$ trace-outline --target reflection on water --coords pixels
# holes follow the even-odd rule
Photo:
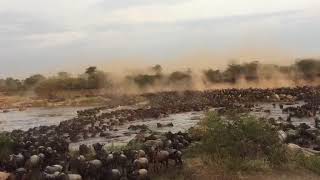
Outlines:
[[[172,114],[167,117],[156,119],[147,119],[130,122],[124,125],[116,127],[116,129],[106,132],[111,135],[107,137],[99,137],[83,140],[79,142],[70,144],[70,148],[74,149],[78,148],[80,144],[93,144],[98,142],[110,145],[110,144],[119,145],[127,143],[137,135],[139,131],[128,130],[129,125],[139,125],[146,124],[152,131],[163,132],[171,131],[172,132],[184,131],[197,124],[204,115],[204,112],[188,112],[186,113]],[[0,113],[0,131],[11,131],[15,129],[27,130],[27,129],[43,125],[57,125],[59,122],[70,119],[76,116],[76,111],[86,109],[91,107],[59,107],[57,108],[30,108],[24,111],[13,111],[6,113]],[[269,118],[274,118],[276,121],[280,116],[283,120],[287,120],[288,114],[282,112],[278,103],[275,107],[270,103],[260,103],[249,113],[255,116]],[[311,126],[314,126],[314,118],[292,118],[292,123],[297,126],[301,123],[305,123]],[[123,106],[104,110],[101,112],[108,112],[116,110],[138,108],[134,106]],[[174,127],[167,127],[157,128],[157,123],[166,124],[173,123]],[[291,106],[300,106],[304,104],[303,102],[298,102],[288,105],[284,105],[284,108]]]
[[[249,113],[251,114],[258,117],[270,118],[274,118],[277,121],[280,116],[285,122],[289,115],[288,113],[283,113],[278,104],[277,103],[275,107],[270,103],[261,103],[256,107],[255,107],[253,111]],[[314,117],[302,117],[304,118],[291,117],[292,124],[294,125],[298,125],[302,123],[306,123],[308,125],[312,127],[314,127]],[[301,106],[305,104],[304,102],[294,102],[296,103],[288,104],[283,104],[284,109],[285,108],[290,107],[294,107]],[[319,114],[316,115],[319,117]]]
[[[0,131],[11,131],[15,129],[27,130],[34,127],[45,125],[47,126],[60,124],[59,123],[59,122],[72,118],[77,115],[76,111],[88,108],[90,107],[58,107],[56,108],[30,108],[24,111],[13,110],[6,113],[0,113]]]
[[[130,130],[127,128],[131,125],[143,125],[143,124],[147,125],[150,130],[158,132],[166,132],[170,131],[175,133],[181,131],[183,132],[196,125],[203,116],[203,112],[189,112],[185,113],[173,114],[167,117],[156,119],[146,119],[129,123],[121,126],[117,127],[116,131],[109,131],[110,137],[106,138],[102,137],[91,138],[75,143],[71,143],[69,147],[72,150],[77,150],[80,145],[83,144],[91,145],[95,143],[101,143],[109,145],[125,145],[131,140],[138,134],[139,130],[135,131]],[[173,122],[174,127],[167,127],[157,128],[157,123],[165,124]]]
[[[189,112],[187,113],[173,114],[163,118],[155,119],[147,119],[130,122],[124,125],[116,127],[117,130],[109,131],[110,136],[106,138],[104,137],[99,137],[83,140],[77,143],[71,143],[70,146],[72,149],[76,149],[81,144],[93,144],[98,142],[106,144],[122,145],[127,143],[137,135],[139,131],[134,131],[127,129],[131,125],[140,125],[144,124],[148,126],[150,130],[160,132],[165,132],[170,131],[172,132],[185,131],[196,124],[200,119],[203,114],[202,112]],[[91,107],[60,107],[58,108],[30,108],[24,111],[11,111],[7,113],[0,113],[0,131],[11,131],[15,129],[27,130],[31,128],[44,125],[48,126],[53,125],[57,125],[62,121],[70,119],[76,116],[78,110],[86,109]],[[157,128],[157,123],[165,124],[173,122],[174,127],[167,127]],[[134,108],[124,106],[106,110],[102,112],[109,112],[115,110]]]

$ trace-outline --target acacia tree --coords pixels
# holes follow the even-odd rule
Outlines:
[[[39,74],[34,74],[36,75],[33,75],[29,77],[24,80],[24,84],[26,88],[31,88],[38,84],[40,82],[46,79],[43,75]]]
[[[219,70],[215,70],[209,69],[207,70],[206,70],[203,72],[206,79],[207,80],[211,83],[218,83],[222,81],[223,77],[222,78],[222,74]]]
[[[170,74],[168,79],[170,80],[168,81],[175,83],[180,82],[184,81],[182,82],[188,82],[192,80],[191,72],[189,69],[187,72],[177,71],[173,72]]]
[[[301,73],[304,79],[309,80],[313,80],[315,78],[320,76],[320,62],[319,60],[311,59],[303,59],[296,62],[295,65],[299,73]]]
[[[225,79],[228,82],[235,83],[239,77],[239,76],[243,74],[243,67],[239,64],[229,64],[228,67],[224,73]]]
[[[97,68],[95,66],[91,66],[87,68],[85,72],[85,73],[89,75],[93,74],[97,72]]]
[[[71,75],[67,72],[60,72],[56,75],[58,75],[58,78],[62,79],[66,79],[71,77]]]
[[[154,66],[153,65],[152,70],[157,74],[161,74],[162,73],[162,69],[161,65],[158,64]]]
[[[258,68],[259,64],[258,61],[254,61],[252,62],[243,64],[243,71],[245,72],[243,72],[246,79],[246,80],[251,81],[259,80],[258,79]]]
[[[85,73],[87,77],[87,89],[100,89],[105,87],[110,84],[107,78],[107,74],[105,72],[97,70],[98,69],[94,66],[91,66],[86,69]]]
[[[23,90],[23,84],[19,79],[15,79],[10,77],[5,80],[6,90],[8,92],[14,92]]]

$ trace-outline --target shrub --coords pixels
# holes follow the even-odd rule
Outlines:
[[[253,117],[246,115],[223,118],[214,113],[209,113],[208,117],[204,120],[205,132],[202,142],[201,150],[210,157],[213,162],[223,166],[231,170],[245,170],[250,168],[250,164],[261,164],[259,161],[263,162],[263,164],[271,166],[277,166],[286,161],[285,149],[279,140],[277,133],[267,122],[257,120]]]
[[[307,169],[315,173],[320,175],[320,157],[318,156],[312,155],[314,156],[306,156],[301,152],[297,154],[293,157],[293,159],[297,164],[299,166]]]
[[[223,77],[222,73],[218,70],[215,70],[210,69],[203,71],[203,72],[206,79],[207,80],[211,83],[218,83],[222,82]]]
[[[133,81],[141,88],[148,86],[154,85],[154,84],[156,81],[161,79],[161,75],[152,75],[144,74],[140,74],[138,75],[134,77],[133,76]]]
[[[314,79],[319,77],[320,75],[320,61],[316,59],[301,59],[295,63],[295,67],[297,68],[299,74],[300,72],[305,80],[314,80]]]
[[[180,82],[186,82],[191,81],[192,77],[190,73],[191,73],[190,71],[184,72],[176,71],[174,72],[173,72],[169,75],[168,80],[169,78],[169,82],[175,83]]]
[[[15,145],[14,141],[10,138],[4,134],[0,134],[0,161],[4,161],[9,155],[13,153],[13,149]]]
[[[29,77],[24,80],[24,85],[28,88],[32,88],[37,84],[42,81],[46,79],[43,75],[39,74],[35,74],[37,75],[33,75]]]

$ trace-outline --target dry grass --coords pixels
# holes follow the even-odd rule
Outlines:
[[[185,160],[183,168],[170,168],[159,173],[154,175],[152,179],[159,180],[319,180],[320,176],[308,170],[300,168],[293,167],[289,167],[284,169],[271,169],[262,171],[252,172],[247,172],[243,173],[239,172],[231,174],[226,172],[223,170],[205,163],[201,158],[189,158]]]

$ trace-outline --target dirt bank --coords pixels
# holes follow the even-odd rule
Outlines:
[[[234,174],[230,174],[218,169],[214,168],[209,165],[205,163],[199,158],[192,157],[194,158],[186,157],[188,158],[184,158],[184,168],[171,168],[165,171],[167,173],[160,173],[152,177],[156,180],[216,180],[258,180],[256,179],[263,180],[307,180],[305,179],[312,180],[319,180],[320,176],[308,170],[292,166],[285,169],[272,169],[256,172],[240,173]]]
[[[48,99],[39,97],[31,96],[22,96],[14,95],[12,96],[0,95],[0,111],[5,111],[14,109],[22,111],[27,108],[34,107],[72,107],[95,106],[108,106],[112,107],[122,105],[135,104],[133,103],[142,101],[143,100],[133,96],[129,97],[111,97],[103,95],[88,96],[82,95],[84,96],[76,96],[68,98],[58,98]]]

